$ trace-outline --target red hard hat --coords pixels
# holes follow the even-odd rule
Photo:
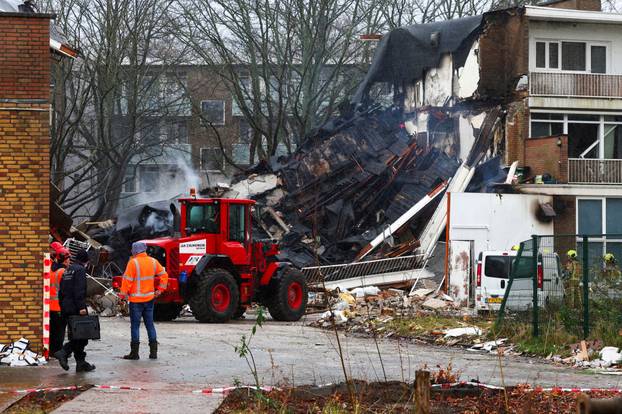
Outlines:
[[[62,250],[65,249],[63,245],[61,243],[54,241],[56,242],[52,242],[50,246],[55,252],[56,253],[62,253]]]

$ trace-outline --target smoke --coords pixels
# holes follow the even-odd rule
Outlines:
[[[177,154],[178,155],[167,164],[151,165],[146,164],[138,167],[138,174],[139,180],[138,187],[139,191],[145,179],[143,171],[147,168],[155,166],[158,167],[157,175],[155,178],[155,186],[154,191],[146,192],[142,191],[137,194],[133,195],[122,201],[119,207],[119,213],[131,206],[152,203],[156,201],[169,200],[184,194],[188,194],[190,188],[200,189],[202,183],[200,177],[181,155]]]
[[[173,217],[172,213],[167,212],[168,214],[164,215],[156,213],[155,211],[150,213],[145,222],[144,227],[152,233],[161,233],[170,231],[173,226]]]

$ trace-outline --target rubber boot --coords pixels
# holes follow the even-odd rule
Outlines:
[[[131,350],[129,354],[124,356],[123,355],[123,359],[130,360],[138,360],[139,358],[139,347],[140,343],[138,342],[131,342],[130,344]]]
[[[58,360],[59,364],[65,371],[69,371],[68,359],[68,355],[63,348],[52,355]]]
[[[157,359],[158,344],[157,341],[153,341],[149,342],[150,351],[149,355],[149,359]]]
[[[76,368],[76,372],[89,372],[95,370],[95,365],[89,363],[84,360],[80,360],[82,361],[77,361]]]

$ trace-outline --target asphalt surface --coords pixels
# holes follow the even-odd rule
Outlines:
[[[168,388],[177,392],[190,392],[197,389],[253,382],[253,375],[246,360],[237,354],[234,347],[240,343],[242,335],[250,335],[253,320],[242,320],[220,325],[201,324],[189,317],[170,322],[157,324],[160,346],[159,359],[153,362],[147,358],[148,346],[142,345],[140,361],[125,361],[120,357],[129,351],[129,318],[101,318],[102,340],[91,342],[87,348],[87,360],[98,366],[95,372],[76,374],[72,360],[68,372],[63,371],[53,359],[47,366],[18,368],[0,367],[0,390],[63,386],[79,384],[125,385],[156,389]],[[358,379],[372,381],[384,378],[383,365],[387,379],[413,381],[416,370],[426,366],[434,369],[438,366],[445,367],[450,363],[461,375],[462,380],[474,379],[494,385],[527,383],[533,386],[597,387],[622,387],[621,377],[601,375],[522,357],[502,357],[502,379],[499,358],[490,354],[473,353],[462,349],[431,346],[386,340],[378,342],[383,361],[381,365],[373,339],[340,336],[346,369],[351,376]],[[322,384],[342,381],[344,377],[334,332],[304,326],[301,322],[287,323],[267,321],[252,339],[250,347],[263,385],[300,384]],[[143,327],[140,335],[147,335]]]

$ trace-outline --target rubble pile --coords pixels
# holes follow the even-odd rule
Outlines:
[[[611,346],[603,346],[602,342],[598,340],[592,341],[583,341],[570,345],[571,355],[565,358],[559,355],[550,355],[546,358],[552,362],[575,366],[579,368],[592,369],[598,370],[599,372],[617,375],[622,375],[622,353],[620,348]]]
[[[442,150],[407,132],[401,112],[390,109],[383,110],[376,108],[347,118],[338,118],[306,139],[291,157],[281,157],[254,167],[251,176],[245,176],[228,190],[210,189],[202,194],[212,196],[237,197],[250,197],[258,201],[260,221],[255,232],[280,241],[284,256],[300,267],[321,264],[347,263],[352,261],[360,250],[392,222],[398,218],[437,185],[453,176],[460,163]],[[411,221],[393,240],[394,249],[377,253],[390,257],[412,252],[417,246],[416,237],[433,211],[435,202],[417,219]]]
[[[30,350],[30,343],[28,339],[23,338],[13,343],[4,346],[0,344],[0,365],[7,365],[12,367],[27,366],[36,366],[43,365],[47,363],[46,359],[42,356]]]

